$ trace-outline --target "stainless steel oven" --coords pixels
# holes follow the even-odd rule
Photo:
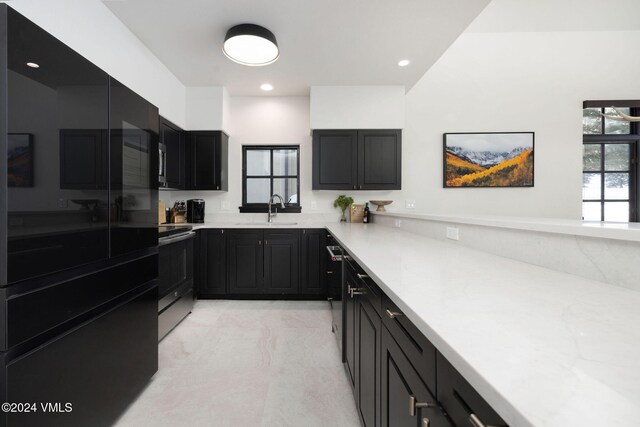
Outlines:
[[[167,152],[166,145],[162,143],[159,143],[159,164],[158,173],[159,171],[158,177],[159,187],[167,187],[166,173],[167,171],[167,157],[166,159]]]

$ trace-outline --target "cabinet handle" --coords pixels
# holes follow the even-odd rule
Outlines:
[[[362,185],[361,186],[360,184],[359,189],[362,189]]]
[[[369,276],[365,274],[357,274],[357,276],[360,280],[361,279],[369,278]]]
[[[326,271],[326,274],[330,275],[334,273],[333,271]]]
[[[396,317],[403,316],[404,314],[400,312],[392,312],[391,310],[387,309],[386,308],[386,313],[388,317],[392,319]]]
[[[353,187],[354,191],[356,189],[356,185],[354,185]]]
[[[262,241],[260,239],[258,243],[260,245],[262,245]]]
[[[480,419],[475,413],[471,413],[469,416],[469,422],[475,427],[501,427],[499,426],[498,426],[486,424],[482,421]]]
[[[365,295],[366,293],[366,292],[365,288],[350,288],[350,294],[352,299],[354,296],[355,295]]]
[[[410,395],[409,398],[409,415],[411,416],[415,416],[416,414],[416,409],[425,408],[430,408],[436,406],[432,403],[418,402],[416,402],[416,398],[414,395]]]
[[[265,245],[268,245],[268,241],[266,239],[265,241]]]
[[[422,419],[421,427],[429,427],[430,425],[430,420],[426,417]]]

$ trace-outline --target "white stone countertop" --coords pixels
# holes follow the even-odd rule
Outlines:
[[[628,427],[640,425],[640,292],[579,277],[508,259],[449,243],[414,235],[400,229],[369,224],[336,224],[326,225],[330,231],[381,288],[437,348],[505,420],[510,426],[563,427],[604,426]]]
[[[192,230],[204,229],[208,228],[227,229],[233,228],[237,229],[254,228],[268,228],[275,229],[282,228],[295,229],[326,228],[329,223],[325,221],[308,221],[304,220],[282,221],[277,221],[275,220],[271,223],[265,222],[239,221],[224,222],[218,221],[199,223],[167,224],[170,225],[187,225],[192,227]]]
[[[412,214],[388,212],[372,212],[376,215],[443,222],[456,223],[505,228],[523,230],[564,234],[632,241],[640,241],[640,223],[624,223],[588,221],[552,218],[538,218],[488,216],[476,215],[470,216],[449,214],[445,215],[423,214]],[[375,216],[373,222],[375,223]]]

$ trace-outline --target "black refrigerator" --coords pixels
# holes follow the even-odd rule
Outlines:
[[[157,293],[158,109],[7,5],[0,3],[0,402],[34,404],[30,408],[0,413],[0,426],[111,426],[157,370]]]

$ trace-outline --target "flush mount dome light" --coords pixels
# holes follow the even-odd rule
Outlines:
[[[267,29],[258,25],[252,24],[240,24],[229,29],[226,34],[223,48],[223,52],[229,59],[240,64],[250,66],[262,66],[270,64],[276,61],[279,56],[279,51],[276,39],[273,33]]]

